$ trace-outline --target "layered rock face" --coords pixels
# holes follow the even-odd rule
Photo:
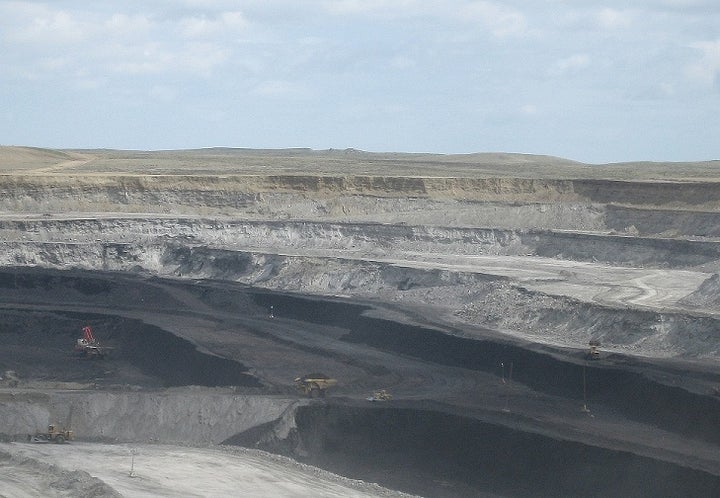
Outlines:
[[[356,151],[274,151],[218,150],[144,153],[109,151],[49,151],[7,148],[3,150],[7,175],[0,177],[0,261],[2,265],[131,272],[172,278],[225,280],[275,290],[397,303],[445,323],[484,328],[554,346],[584,348],[590,339],[600,340],[607,350],[646,356],[716,358],[720,351],[720,335],[717,331],[718,301],[714,291],[720,264],[720,184],[715,180],[713,163],[681,164],[636,164],[589,166],[553,158],[516,155],[477,155],[457,156],[373,154]]]
[[[71,421],[79,439],[93,443],[77,450],[112,455],[117,449],[101,443],[226,444],[269,450],[358,479],[428,496],[717,495],[720,481],[717,423],[720,412],[720,186],[719,163],[585,165],[556,158],[507,154],[437,155],[295,150],[271,151],[222,149],[146,152],[0,148],[0,376],[0,438],[11,441],[50,422]],[[70,352],[80,329],[91,322],[112,350],[106,361],[80,361]],[[292,379],[305,372],[328,372],[339,382],[323,401],[300,398]],[[0,471],[22,467],[16,460],[29,453],[67,466],[59,451],[21,448],[14,443],[0,458]],[[382,386],[393,393],[392,402],[368,403],[367,396]],[[587,355],[590,341],[601,344],[599,358]]]

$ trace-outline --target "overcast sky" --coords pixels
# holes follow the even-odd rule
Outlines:
[[[42,2],[0,1],[0,144],[66,148],[170,149],[221,146],[260,148],[308,147],[318,149],[351,147],[371,151],[462,153],[503,151],[554,155],[591,163],[643,160],[720,160],[720,0],[527,0],[505,1],[443,0],[186,0],[98,1],[63,0]]]

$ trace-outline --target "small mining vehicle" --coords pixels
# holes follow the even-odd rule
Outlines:
[[[300,393],[304,394],[313,398],[324,397],[327,389],[337,384],[337,380],[330,378],[326,375],[321,373],[311,373],[297,378],[294,380],[296,387]]]
[[[15,371],[11,370],[6,370],[3,376],[0,376],[0,387],[11,387],[9,388],[17,387],[20,381]]]
[[[599,349],[601,345],[600,341],[596,340],[590,340],[589,343],[589,349],[587,353],[586,358],[591,360],[595,360],[600,358],[600,351]]]
[[[369,397],[365,399],[372,402],[383,401],[388,401],[392,400],[392,395],[384,389],[376,391]]]
[[[107,354],[108,349],[110,348],[102,346],[95,338],[91,327],[89,325],[82,328],[83,337],[78,339],[77,340],[74,350],[80,355],[86,358],[93,359],[103,359]]]
[[[28,442],[45,443],[53,442],[51,443],[61,444],[70,441],[74,438],[73,431],[69,430],[59,430],[55,425],[51,424],[48,427],[47,431],[43,432],[38,431],[33,435],[28,435]]]

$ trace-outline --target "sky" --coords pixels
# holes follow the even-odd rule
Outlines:
[[[720,3],[716,0],[526,0],[504,1],[450,0],[259,0],[0,1],[0,145],[21,145],[56,148],[179,149],[220,146],[258,148],[360,149],[370,151],[457,153],[512,152],[553,155],[588,163],[632,161],[687,161],[720,159]]]

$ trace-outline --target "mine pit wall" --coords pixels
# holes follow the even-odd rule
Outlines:
[[[325,406],[280,396],[258,397],[194,388],[179,388],[164,392],[92,392],[31,394],[18,390],[0,392],[0,421],[9,427],[0,431],[9,438],[42,428],[49,422],[63,423],[72,412],[72,425],[80,439],[94,441],[152,441],[200,444],[237,443],[285,453],[329,470],[409,491],[434,490],[434,496],[467,496],[487,492],[513,496],[604,495],[627,496],[658,496],[714,496],[718,491],[718,476],[663,461],[543,435],[514,429],[511,422],[499,424],[424,408],[396,406],[372,408],[342,405],[342,401]],[[250,291],[258,310],[274,304],[276,315],[343,327],[350,331],[344,339],[442,364],[497,373],[499,361],[514,362],[514,380],[542,392],[581,399],[582,360],[531,350],[507,342],[461,338],[442,331],[366,316],[367,306],[332,300]],[[627,365],[623,370],[587,363],[588,402],[598,414],[605,410],[717,444],[717,421],[720,417],[719,400],[660,382],[645,374],[647,365]],[[112,289],[96,284],[56,276],[46,279],[39,270],[37,296],[56,291],[65,282],[75,282],[67,288],[92,300],[111,299]],[[0,284],[14,285],[14,279],[6,278]]]
[[[621,413],[630,419],[657,426],[695,438],[720,444],[717,422],[720,418],[720,399],[705,392],[698,392],[674,384],[680,379],[694,374],[687,372],[675,376],[669,371],[660,371],[641,361],[625,358],[618,367],[585,360],[584,353],[566,357],[500,340],[483,340],[460,337],[446,331],[411,325],[365,316],[365,307],[341,302],[316,300],[286,295],[257,294],[256,301],[265,307],[273,302],[276,315],[296,319],[341,327],[351,331],[342,339],[440,364],[498,374],[498,365],[514,363],[513,380],[547,394],[583,400],[583,374],[587,384],[587,403]],[[701,374],[700,381],[710,380],[712,386],[720,381],[719,374]]]
[[[445,311],[453,321],[458,319],[474,325],[508,331],[521,330],[523,335],[539,342],[553,343],[561,340],[565,347],[586,348],[590,339],[600,340],[606,349],[639,354],[646,353],[662,357],[714,358],[720,355],[720,323],[716,318],[696,316],[689,313],[644,311],[586,303],[524,289],[501,277],[436,269],[413,268],[383,263],[334,258],[317,258],[214,249],[204,246],[188,246],[173,242],[163,243],[157,242],[146,245],[126,244],[0,243],[0,266],[36,266],[55,269],[73,269],[115,271],[177,279],[204,279],[239,283],[272,290],[320,295],[348,295],[356,298],[422,305],[438,299],[453,305]],[[688,301],[688,306],[715,308],[712,285]],[[702,249],[710,254],[696,254],[698,260],[712,260],[715,247]]]
[[[120,204],[133,204],[132,199],[138,199],[143,204],[151,204],[151,200],[177,200],[171,204],[190,205],[206,199],[231,199],[239,194],[254,194],[268,192],[324,194],[332,195],[347,194],[352,195],[443,198],[484,201],[526,201],[537,202],[582,201],[635,205],[683,204],[688,206],[707,205],[720,206],[720,193],[715,182],[636,182],[582,179],[560,180],[516,178],[406,177],[354,175],[348,176],[276,175],[147,175],[143,176],[103,175],[64,175],[60,176],[0,175],[0,197],[8,208],[27,202],[45,203],[50,199],[64,199],[83,200],[90,203],[103,199]]]
[[[521,233],[521,245],[530,248],[532,256],[564,259],[573,261],[602,262],[612,264],[667,268],[694,268],[706,265],[711,268],[720,270],[720,242],[664,238],[634,237],[627,235],[596,235],[580,233],[536,232]]]
[[[0,433],[4,439],[25,440],[26,435],[45,430],[50,422],[60,427],[70,426],[79,441],[116,442],[155,442],[189,444],[218,444],[235,434],[259,425],[277,421],[294,406],[306,401],[278,396],[236,395],[204,389],[187,387],[163,392],[102,392],[82,391],[72,392],[60,391],[43,393],[35,391],[0,390]]]
[[[390,266],[381,272],[385,285],[401,292],[425,291],[435,285],[438,292],[446,293],[474,286],[473,304],[483,294],[498,305],[510,306],[513,310],[497,307],[488,302],[481,304],[482,312],[494,309],[498,317],[490,318],[492,325],[521,326],[515,323],[500,321],[500,317],[515,317],[532,330],[531,320],[518,314],[518,309],[535,317],[541,326],[561,331],[566,343],[578,342],[577,353],[564,352],[565,359],[505,340],[487,340],[458,329],[417,327],[369,316],[365,313],[368,307],[351,304],[344,300],[310,299],[291,295],[237,289],[244,297],[235,299],[244,309],[267,310],[272,305],[277,316],[344,328],[350,331],[345,339],[443,364],[495,373],[500,362],[515,361],[515,379],[545,393],[573,397],[581,396],[580,383],[585,347],[590,337],[597,336],[605,343],[653,342],[655,334],[660,334],[663,347],[697,355],[720,348],[717,319],[664,314],[663,330],[657,330],[658,315],[645,311],[620,310],[587,304],[552,302],[524,290],[516,297],[503,280],[453,274],[445,275],[436,270],[413,273]],[[620,361],[622,370],[592,362],[587,363],[588,395],[590,400],[605,403],[633,418],[671,427],[679,427],[688,434],[710,439],[717,437],[714,421],[720,418],[720,399],[707,396],[708,387],[720,384],[717,374],[698,381],[707,388],[684,389],[671,374],[659,381],[641,361],[628,358]],[[167,332],[135,320],[102,318],[102,326],[107,339],[118,345],[117,356],[160,382],[159,386],[204,385],[210,386],[243,384],[250,388],[259,385],[243,365],[197,351],[193,345]],[[87,306],[114,309],[140,305],[149,309],[167,307],[169,296],[149,283],[104,275],[52,272],[39,269],[8,269],[0,272],[0,299],[13,302],[69,304],[80,302]],[[35,337],[35,342],[72,341],[88,316],[54,312],[48,319],[54,322],[52,337]],[[7,310],[3,313],[6,344],[16,333],[28,330],[25,320],[28,312]],[[207,299],[214,299],[200,286],[190,286],[185,290],[198,292]],[[43,318],[35,312],[32,325],[45,331]],[[70,382],[97,376],[87,371],[84,376],[65,379]],[[689,334],[702,337],[687,345]],[[94,361],[83,365],[88,368],[98,366]],[[518,308],[520,298],[526,303]],[[12,365],[18,371],[23,365]]]
[[[645,236],[657,235],[676,236],[720,237],[720,214],[716,211],[697,211],[688,209],[678,210],[663,209],[635,208],[626,206],[609,205],[605,206],[605,224],[608,229],[620,232],[636,230],[638,235]]]
[[[572,181],[573,187],[573,192],[581,198],[588,199],[592,202],[607,204],[614,203],[641,206],[717,206],[720,201],[720,190],[716,182],[674,182],[652,181],[629,182],[623,181],[591,180]]]
[[[221,176],[15,176],[0,176],[0,212],[25,214],[94,213],[143,213],[240,216],[252,219],[315,219],[348,221],[359,219],[440,225],[609,231],[640,230],[642,234],[658,234],[677,229],[684,235],[714,236],[719,233],[720,189],[714,182],[652,183],[593,180],[540,180],[504,178],[416,178],[356,176],[343,177],[275,175]],[[680,224],[651,212],[669,207],[683,211],[688,223]],[[643,214],[637,225],[629,217]],[[694,226],[698,233],[687,233]],[[644,214],[635,208],[646,208]]]
[[[620,413],[631,419],[665,428],[694,438],[720,443],[720,436],[715,428],[720,414],[720,400],[705,393],[692,392],[681,387],[666,384],[654,377],[652,369],[640,362],[630,363],[621,368],[584,361],[579,354],[577,358],[561,359],[550,354],[530,350],[503,342],[465,339],[448,335],[438,331],[407,326],[387,321],[365,318],[344,339],[442,364],[497,374],[499,364],[513,364],[513,380],[528,386],[537,391],[587,402],[592,406],[607,408]],[[587,398],[583,400],[583,375],[586,379]]]
[[[412,493],[443,498],[484,495],[515,496],[612,496],[637,497],[717,496],[720,491],[720,477],[668,462],[515,429],[510,424],[502,425],[431,410],[396,407],[363,407],[338,404],[316,405],[298,407],[295,417],[296,428],[285,441],[280,441],[272,434],[253,433],[251,437],[238,436],[226,442],[286,453],[300,460],[349,477],[378,483],[384,486]]]
[[[489,324],[527,328],[526,334],[543,333],[538,327],[553,329],[564,338],[564,344],[578,343],[577,353],[565,353],[566,360],[514,345],[511,340],[489,341],[458,329],[414,327],[366,315],[367,306],[353,305],[343,300],[310,299],[286,294],[239,291],[252,297],[238,298],[244,309],[267,310],[272,305],[277,316],[341,327],[351,331],[345,339],[439,363],[495,373],[500,362],[515,361],[516,379],[536,389],[553,394],[572,397],[580,396],[581,365],[588,339],[598,336],[604,344],[652,343],[659,333],[658,346],[698,356],[720,348],[719,323],[713,318],[663,314],[662,328],[657,314],[646,311],[619,310],[590,304],[554,302],[552,298],[512,289],[502,279],[442,273],[436,270],[411,272],[390,266],[380,272],[385,286],[400,292],[426,291],[436,285],[436,292],[446,293],[474,288],[466,312],[474,315],[494,310],[495,316],[484,318]],[[720,383],[716,374],[704,380],[706,389],[688,391],[674,384],[678,379],[662,381],[635,373],[634,365],[645,370],[640,361],[627,359],[624,372],[590,362],[587,367],[590,400],[607,403],[635,418],[674,427],[711,439],[717,435],[711,417],[718,417],[718,399],[705,396],[710,387]],[[193,345],[169,333],[135,320],[123,320],[119,325],[105,319],[103,327],[108,339],[121,346],[116,354],[166,386],[195,385],[236,385],[242,381],[250,388],[258,383],[241,364],[198,352]],[[138,305],[152,309],[166,307],[168,296],[149,283],[108,277],[103,275],[51,272],[45,274],[43,270],[9,269],[0,272],[0,298],[16,303],[75,303],[112,309]],[[83,323],[68,313],[56,314],[52,318],[58,331],[67,330],[65,341],[72,341]],[[23,331],[23,314],[4,311],[5,329]],[[518,309],[537,320],[537,332],[528,316],[518,316]],[[208,296],[202,287],[190,286],[186,289]],[[42,330],[43,322],[37,316],[34,321]],[[159,359],[152,351],[167,352]],[[344,284],[354,284],[351,274]],[[514,317],[522,323],[507,322]],[[480,311],[473,311],[478,302]]]
[[[642,237],[541,230],[515,230],[484,228],[460,228],[352,223],[229,221],[191,219],[172,220],[128,219],[101,219],[0,221],[0,236],[8,246],[4,258],[7,264],[23,259],[22,250],[33,251],[33,244],[37,245],[36,251],[46,255],[56,243],[56,256],[46,256],[57,261],[68,258],[63,254],[71,250],[93,253],[92,259],[110,259],[115,253],[119,258],[132,255],[132,247],[167,244],[168,249],[181,242],[191,247],[206,246],[214,251],[271,250],[282,252],[336,251],[339,257],[402,257],[405,252],[409,254],[534,256],[582,261],[604,262],[609,264],[680,268],[694,268],[703,266],[720,270],[720,241]],[[126,240],[134,245],[124,245]]]

